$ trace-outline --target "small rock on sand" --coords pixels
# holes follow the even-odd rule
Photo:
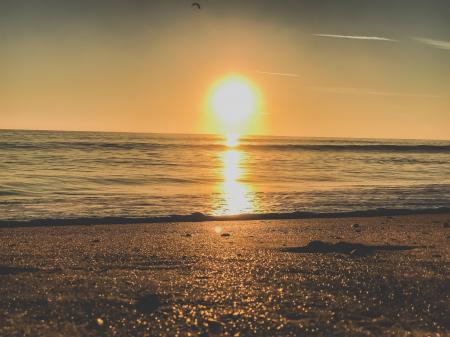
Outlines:
[[[218,335],[223,333],[224,327],[223,323],[220,322],[215,320],[208,320],[207,323],[208,329],[210,333],[214,335]]]
[[[351,256],[357,257],[357,256],[361,257],[370,255],[371,254],[371,250],[366,248],[356,248],[352,250],[351,250],[349,254]]]
[[[161,304],[159,297],[155,294],[147,294],[137,299],[136,304],[136,308],[141,311],[144,312],[152,312],[158,308]]]
[[[229,233],[222,233],[221,236],[224,237],[229,237],[232,235]]]

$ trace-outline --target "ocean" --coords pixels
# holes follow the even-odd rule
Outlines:
[[[179,215],[199,214],[219,216],[224,215],[305,212],[319,213],[328,212],[334,213],[386,209],[402,209],[411,210],[450,207],[450,141],[300,138],[284,137],[243,137],[235,147],[229,147],[222,136],[83,132],[28,131],[0,130],[0,222],[48,219],[152,218]]]

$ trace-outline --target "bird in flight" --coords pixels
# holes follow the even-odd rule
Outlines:
[[[197,2],[193,2],[192,5],[192,7],[197,8],[199,11],[201,8],[201,7],[199,3]]]

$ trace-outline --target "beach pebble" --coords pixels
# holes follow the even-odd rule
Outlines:
[[[159,297],[155,294],[147,294],[137,299],[136,304],[136,308],[141,311],[144,312],[151,312],[157,309],[161,304]]]
[[[349,255],[354,257],[359,256],[357,257],[362,257],[370,255],[370,249],[356,248],[349,252]]]
[[[360,225],[356,223],[351,226],[353,227],[351,228],[356,229],[360,228]]]
[[[218,335],[223,333],[224,327],[223,323],[220,322],[215,320],[208,320],[207,323],[208,329],[210,333],[214,335]]]
[[[232,235],[229,233],[222,233],[221,236],[224,237],[229,237]]]
[[[354,250],[351,250],[349,254],[353,256],[354,254],[355,256],[358,252],[358,250],[356,249],[352,249]]]
[[[187,233],[183,236],[188,237],[192,237],[192,234],[191,233]]]

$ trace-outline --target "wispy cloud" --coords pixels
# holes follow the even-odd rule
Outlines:
[[[423,94],[399,92],[387,92],[372,90],[362,89],[358,88],[344,87],[335,87],[317,86],[313,86],[312,89],[323,91],[341,94],[360,95],[384,96],[395,97],[406,97],[429,98],[442,98],[446,96],[431,94]]]
[[[274,72],[260,71],[256,71],[256,73],[265,75],[276,76],[289,77],[298,78],[302,77],[298,74],[294,73],[286,73]]]
[[[397,42],[397,40],[385,37],[373,36],[364,36],[346,35],[326,34],[313,34],[314,36],[332,38],[344,39],[363,40],[383,41],[392,42]]]
[[[415,37],[413,39],[421,43],[437,48],[446,50],[450,50],[450,42],[448,41],[431,39],[427,38]]]

